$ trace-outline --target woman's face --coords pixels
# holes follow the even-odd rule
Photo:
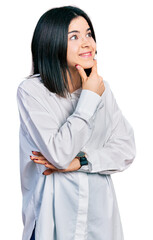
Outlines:
[[[80,65],[85,69],[90,68],[92,67],[94,63],[93,60],[95,55],[96,49],[96,44],[93,38],[92,39],[92,34],[89,26],[87,22],[83,17],[79,16],[71,21],[69,26],[68,33],[68,42],[67,55],[67,59],[68,65],[70,69],[74,69],[76,64]]]

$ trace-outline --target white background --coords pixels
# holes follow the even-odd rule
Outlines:
[[[20,0],[6,1],[0,7],[0,57],[1,61],[0,66],[0,104],[1,115],[0,119],[1,149],[0,196],[0,210],[1,226],[0,239],[9,240],[21,240],[22,230],[23,228],[21,214],[21,208],[22,200],[20,188],[19,167],[19,143],[18,139],[19,121],[16,99],[16,92],[18,84],[31,72],[31,58],[30,45],[33,32],[36,24],[41,15],[50,8],[65,5],[75,5],[86,11],[92,20],[96,32],[98,53],[97,57],[99,74],[109,83],[112,90],[123,113],[134,128],[137,150],[137,155],[135,160],[131,167],[124,172],[116,174],[112,176],[114,182],[125,236],[125,240],[148,239],[153,239],[152,227],[153,203],[152,185],[153,181],[152,177],[153,157],[153,143],[152,139],[153,129],[153,117],[152,113],[153,97],[152,91],[153,83],[153,9],[151,0],[140,1],[134,0],[119,0],[85,1],[81,0],[73,1],[50,1],[46,0],[42,1],[34,0],[18,1]]]

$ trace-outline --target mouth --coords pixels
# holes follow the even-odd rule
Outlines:
[[[92,57],[92,51],[88,51],[90,52],[87,52],[79,54],[80,57],[89,58],[87,57]]]

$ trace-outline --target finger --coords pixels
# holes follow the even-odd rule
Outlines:
[[[57,170],[59,169],[54,166],[54,165],[47,161],[44,165],[48,168],[53,170]]]
[[[45,157],[41,155],[42,156],[30,156],[31,160],[36,160],[34,159],[41,160],[46,160],[46,158]]]
[[[87,76],[85,71],[84,70],[80,65],[76,65],[76,67],[81,77],[82,81],[86,81],[87,80]]]
[[[42,165],[47,164],[48,164],[48,161],[46,160],[33,159],[33,162],[39,164],[44,164]]]
[[[54,170],[48,169],[44,171],[43,174],[43,175],[47,175],[46,176],[51,174],[55,172],[57,172],[57,170]]]
[[[34,159],[34,161],[33,159],[34,163],[45,165],[46,167],[52,169],[57,170],[57,168],[49,162],[50,161],[44,160]]]
[[[94,60],[94,64],[91,70],[91,73],[97,73],[97,60]]]
[[[43,156],[41,153],[36,151],[32,151],[32,154],[35,155],[39,156]]]

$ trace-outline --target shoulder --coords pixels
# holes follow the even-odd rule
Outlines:
[[[56,94],[49,91],[44,85],[40,76],[40,75],[37,74],[24,79],[19,85],[17,89],[17,97],[18,95],[30,96],[40,101],[48,96],[49,97]]]
[[[21,89],[26,92],[30,94],[31,92],[32,94],[37,92],[38,90],[43,89],[41,90],[46,89],[45,86],[44,86],[39,74],[35,75],[25,78],[20,84],[19,83],[18,89]]]
[[[108,81],[104,80],[103,81],[105,86],[105,90],[108,90],[110,87]]]
[[[26,103],[27,105],[32,107],[36,105],[40,105],[48,111],[51,107],[57,107],[57,105],[61,102],[57,101],[57,97],[55,93],[50,92],[44,85],[39,75],[35,75],[28,78],[25,78],[19,85],[17,89],[17,95],[16,93],[17,101],[18,102]]]
[[[102,96],[103,101],[104,99],[105,104],[107,107],[107,109],[114,109],[114,105],[116,105],[116,100],[112,91],[109,83],[107,82],[109,81],[103,80],[105,86],[105,90]]]
[[[107,100],[107,98],[111,98],[112,96],[112,92],[110,86],[111,85],[107,82],[109,81],[103,80],[105,88],[105,90],[102,96],[106,98]]]

